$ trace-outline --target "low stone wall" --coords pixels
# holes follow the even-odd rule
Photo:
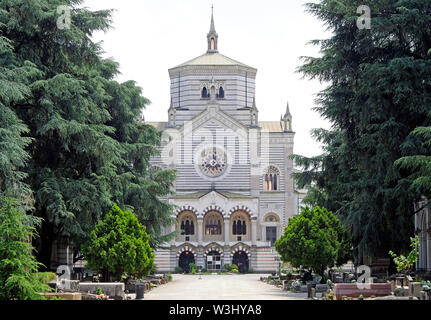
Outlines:
[[[391,283],[380,284],[380,283],[376,284],[372,283],[366,285],[370,285],[368,289],[364,288],[364,289],[360,288],[357,283],[337,283],[335,285],[334,292],[337,300],[341,300],[343,296],[349,297],[353,297],[358,298],[361,294],[363,297],[367,297],[376,296],[374,297],[383,296],[387,296],[391,295]]]
[[[79,284],[79,289],[81,292],[85,292],[95,294],[98,288],[100,288],[104,294],[107,294],[110,298],[118,300],[124,300],[125,298],[125,287],[124,283],[89,283],[83,282]]]
[[[54,298],[58,298],[68,300],[82,300],[82,295],[83,294],[74,292],[56,293],[51,292],[47,293],[42,293],[40,294],[46,298],[46,299],[50,300]]]
[[[136,293],[136,284],[139,282],[137,281],[134,281],[127,283],[125,287],[126,291],[128,291],[128,293]],[[146,281],[143,281],[144,285],[144,292],[147,292],[151,290],[150,282]]]

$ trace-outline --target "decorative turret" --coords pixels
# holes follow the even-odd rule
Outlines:
[[[168,111],[169,118],[168,123],[168,127],[173,128],[176,126],[176,110],[173,106],[173,101],[171,97],[171,103],[170,107]]]
[[[212,6],[212,10],[211,23],[210,30],[208,34],[207,33],[208,44],[208,48],[207,53],[218,53],[218,35],[215,29],[214,19],[213,12],[213,8]]]
[[[251,116],[251,126],[254,127],[258,127],[258,110],[256,105],[255,96],[253,99],[253,105],[251,109],[250,108]]]
[[[281,117],[282,128],[284,132],[291,132],[292,130],[292,116],[290,112],[289,105],[288,101],[285,115]]]

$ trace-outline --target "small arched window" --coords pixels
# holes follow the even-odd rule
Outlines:
[[[215,50],[215,39],[213,38],[211,38],[211,50]]]
[[[208,235],[221,235],[222,233],[222,227],[221,223],[222,217],[218,212],[212,212],[214,213],[209,213],[205,220],[205,234]]]
[[[223,87],[221,87],[220,86],[219,91],[217,95],[217,98],[223,99],[225,95]]]
[[[247,233],[247,225],[245,217],[243,215],[239,215],[235,217],[234,218],[232,225],[232,234],[235,235],[246,235]]]
[[[181,223],[180,226],[182,233],[181,231],[181,235],[194,235],[194,223],[192,217],[187,215],[181,219]]]
[[[267,170],[264,177],[264,190],[267,191],[274,191],[279,190],[279,178],[280,174],[279,170],[275,167],[274,166],[270,166]]]
[[[201,97],[204,98],[208,98],[209,96],[209,95],[208,91],[206,87],[203,87],[202,92],[202,93]]]

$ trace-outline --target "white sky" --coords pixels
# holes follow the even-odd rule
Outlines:
[[[294,153],[309,156],[318,155],[321,151],[320,144],[312,139],[309,130],[320,127],[329,128],[329,123],[311,109],[314,105],[315,94],[325,87],[320,82],[301,79],[302,75],[295,72],[296,68],[301,65],[299,56],[319,56],[318,48],[307,44],[310,40],[328,38],[330,35],[320,21],[305,11],[304,4],[313,0],[124,0],[85,0],[83,6],[94,10],[105,9],[115,9],[113,17],[113,30],[95,35],[94,40],[103,42],[106,57],[111,57],[120,63],[121,74],[118,81],[135,80],[139,86],[143,88],[143,95],[153,103],[144,111],[146,121],[167,121],[167,112],[170,102],[170,82],[167,70],[204,53],[208,50],[206,36],[210,27],[211,7],[213,3],[216,30],[219,36],[218,48],[220,53],[258,69],[256,81],[256,99],[260,121],[278,121],[285,111],[288,100],[293,118],[293,129],[296,133]]]

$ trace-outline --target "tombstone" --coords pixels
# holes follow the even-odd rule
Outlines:
[[[396,277],[396,286],[403,287],[404,285],[403,286],[404,281],[404,277]]]
[[[410,282],[409,285],[409,296],[416,297],[420,298],[420,293],[422,289],[422,284],[418,282]]]
[[[71,280],[71,270],[69,266],[65,265],[62,265],[57,268],[56,273],[58,276],[58,278],[56,282],[56,289],[64,291],[64,290],[73,291],[79,291],[79,281],[77,280]]]

